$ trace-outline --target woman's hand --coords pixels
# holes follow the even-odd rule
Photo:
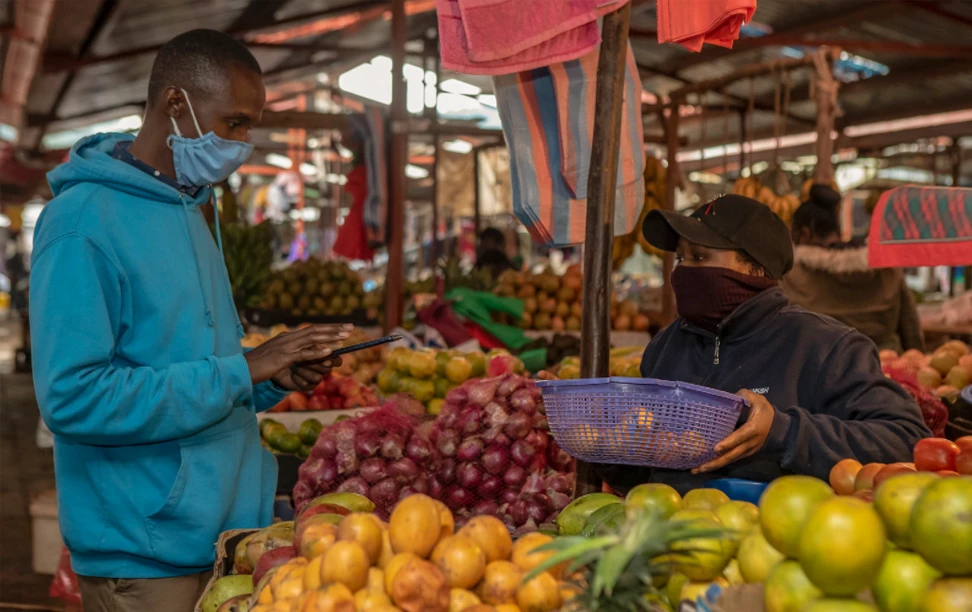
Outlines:
[[[775,409],[764,396],[754,393],[747,389],[742,389],[736,393],[750,403],[750,412],[748,420],[740,427],[715,446],[714,450],[719,456],[697,468],[693,469],[691,473],[702,473],[716,470],[737,460],[752,455],[763,447],[771,429],[775,415]]]

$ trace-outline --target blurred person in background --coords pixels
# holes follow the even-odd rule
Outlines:
[[[60,529],[71,556],[86,612],[190,612],[212,574],[214,543],[223,530],[266,527],[271,521],[278,466],[261,445],[255,413],[270,408],[293,390],[312,390],[338,361],[326,346],[347,337],[348,328],[318,325],[279,335],[244,354],[240,342],[243,332],[233,300],[216,225],[216,242],[200,209],[213,204],[211,188],[234,172],[250,156],[249,131],[261,118],[266,95],[260,66],[243,44],[215,30],[194,30],[177,36],[159,49],[149,80],[146,111],[139,135],[104,133],[85,138],[73,146],[68,161],[47,175],[54,195],[37,222],[33,254],[30,306],[35,391],[42,416],[53,433]]]
[[[485,268],[490,270],[495,280],[505,271],[518,269],[507,255],[506,240],[504,233],[499,229],[490,227],[480,232],[478,237],[477,254],[475,266],[479,268]]]
[[[872,269],[868,267],[868,248],[861,242],[842,242],[840,232],[840,194],[828,186],[818,184],[811,187],[809,199],[798,208],[792,220],[791,233],[794,244],[794,268],[781,280],[781,287],[791,302],[814,312],[832,317],[870,338],[880,350],[889,349],[899,353],[909,349],[924,350],[923,336],[913,296],[906,284],[902,270],[892,268]]]

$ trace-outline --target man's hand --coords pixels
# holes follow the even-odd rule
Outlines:
[[[774,420],[775,410],[765,397],[743,388],[737,394],[742,397],[750,403],[750,413],[747,421],[740,427],[715,446],[714,450],[719,456],[697,468],[693,469],[691,473],[700,473],[713,471],[744,457],[750,456],[762,448],[769,434]]]
[[[348,325],[312,325],[297,331],[282,333],[244,354],[251,376],[251,380],[254,385],[272,379],[282,387],[292,390],[311,391],[330,372],[331,368],[341,364],[340,358],[326,359],[333,350],[326,345],[333,345],[347,338],[354,326]]]

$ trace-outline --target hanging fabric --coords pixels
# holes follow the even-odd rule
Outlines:
[[[364,214],[369,193],[368,174],[365,164],[359,164],[347,174],[347,182],[344,187],[345,191],[351,196],[352,202],[348,213],[339,229],[333,247],[334,254],[349,260],[357,260],[370,261],[374,255],[374,250],[369,246],[368,232],[364,218]]]
[[[367,107],[364,113],[352,114],[350,118],[351,129],[358,134],[364,146],[364,166],[366,170],[365,194],[361,214],[366,234],[367,244],[370,249],[375,249],[385,244],[386,240],[387,198],[387,170],[385,152],[385,118],[381,109],[376,107]]]
[[[730,48],[739,37],[741,27],[751,20],[757,5],[757,0],[657,0],[657,27],[659,43],[675,43],[695,52],[700,51],[704,43]]]
[[[510,168],[514,212],[530,233],[534,241],[546,246],[564,246],[583,242],[585,238],[586,213],[593,132],[598,49],[580,58],[533,70],[495,77],[493,82],[497,105],[510,155]],[[633,53],[628,45],[624,86],[614,225],[615,236],[631,232],[644,198],[644,151],[641,115],[641,86]]]
[[[972,189],[933,187],[903,186],[885,192],[880,198],[872,215],[868,243],[869,264],[871,268],[937,266],[972,266]]]
[[[565,2],[546,0],[437,0],[436,6],[439,28],[442,68],[469,74],[500,75],[529,70],[581,57],[597,47],[601,40],[598,18],[623,6],[629,0],[572,0]]]

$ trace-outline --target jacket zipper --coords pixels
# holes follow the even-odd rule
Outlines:
[[[720,361],[720,347],[721,339],[717,336],[715,339],[714,360],[713,363],[715,365],[719,365]]]

